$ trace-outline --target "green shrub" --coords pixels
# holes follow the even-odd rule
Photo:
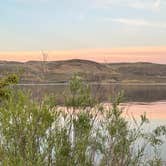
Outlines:
[[[3,99],[3,103],[0,108],[0,165],[13,166],[47,166],[93,166],[97,165],[102,166],[137,166],[144,165],[155,166],[162,165],[161,157],[158,154],[158,150],[162,143],[161,136],[165,136],[166,132],[165,126],[160,126],[153,131],[149,133],[144,132],[143,125],[149,122],[144,114],[140,117],[141,121],[139,124],[134,118],[135,126],[130,127],[130,123],[123,117],[122,112],[119,106],[122,98],[122,94],[118,94],[118,96],[112,100],[112,106],[106,107],[100,103],[96,103],[93,99],[90,92],[90,88],[82,82],[80,78],[74,76],[70,83],[70,95],[65,97],[66,101],[66,107],[60,108],[54,104],[54,100],[45,97],[41,102],[31,100],[31,95],[20,91],[11,91],[9,84],[18,81],[11,79],[7,79],[8,84],[3,84],[6,86],[0,86],[0,91],[5,87],[6,91],[10,90],[10,94],[7,98]],[[155,151],[151,158],[146,158],[146,152],[149,147]]]
[[[18,83],[18,79],[17,75],[13,74],[8,76],[4,78],[1,78],[0,81],[0,102],[5,99],[9,98],[9,97],[11,93],[11,89],[8,87],[13,84],[17,84]]]

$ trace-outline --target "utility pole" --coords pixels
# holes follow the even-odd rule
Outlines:
[[[42,63],[43,73],[43,77],[44,77],[47,71],[47,66],[48,54],[43,51],[41,51],[42,57]]]
[[[43,62],[47,62],[48,54],[46,54],[46,53],[42,51],[43,61]]]

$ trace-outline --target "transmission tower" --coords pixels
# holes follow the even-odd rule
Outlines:
[[[48,54],[43,51],[41,51],[42,57],[42,64],[43,68],[42,66],[43,70],[43,76],[46,74],[47,70],[47,66]]]

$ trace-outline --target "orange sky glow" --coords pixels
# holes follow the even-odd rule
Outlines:
[[[64,60],[69,59],[82,59],[91,60],[99,62],[143,62],[166,63],[166,47],[162,46],[164,47],[142,47],[122,48],[102,49],[91,49],[73,50],[69,50],[61,51],[63,50],[57,51],[45,51],[46,54],[48,54],[48,61]],[[31,60],[42,60],[42,52],[40,51],[22,51],[18,52],[0,52],[0,60],[15,61],[21,61],[23,62]]]

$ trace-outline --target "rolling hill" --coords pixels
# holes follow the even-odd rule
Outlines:
[[[99,63],[87,60],[73,59],[74,60],[44,62],[40,61],[29,61],[24,63],[20,62],[0,61],[0,75],[1,77],[7,74],[12,73],[19,73],[21,78],[20,83],[55,83],[53,82],[63,83],[68,82],[72,75],[76,73],[83,77],[84,81],[95,82],[104,82],[108,83],[112,82],[135,83],[149,82],[154,83],[166,83],[166,65],[147,63],[137,62],[139,63]]]

